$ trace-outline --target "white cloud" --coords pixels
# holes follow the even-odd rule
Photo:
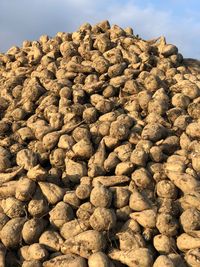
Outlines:
[[[0,18],[0,51],[5,50],[15,44],[20,45],[24,39],[38,39],[40,35],[45,34],[53,35],[59,31],[74,31],[81,24],[87,21],[91,23],[95,23],[104,19],[108,19],[113,24],[117,24],[124,27],[128,26],[132,26],[135,32],[145,38],[153,38],[161,35],[165,35],[168,41],[177,45],[185,57],[200,57],[200,40],[199,36],[200,28],[200,22],[194,20],[191,12],[186,18],[184,15],[180,18],[176,17],[172,12],[160,10],[155,6],[151,5],[141,6],[137,0],[109,0],[111,1],[101,0],[39,0],[0,0],[1,17]]]

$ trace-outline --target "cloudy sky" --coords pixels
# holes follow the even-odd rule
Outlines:
[[[21,45],[22,41],[26,39],[31,40],[37,40],[41,34],[47,34],[53,36],[59,31],[64,31],[71,32],[76,30],[82,23],[87,22],[93,24],[105,19],[109,20],[111,24],[117,24],[122,27],[130,26],[134,29],[134,33],[139,35],[145,39],[151,39],[162,35],[166,36],[168,43],[172,43],[177,45],[181,53],[186,57],[191,57],[200,59],[200,0],[116,0],[115,0],[0,0],[0,51],[4,52],[13,45]]]

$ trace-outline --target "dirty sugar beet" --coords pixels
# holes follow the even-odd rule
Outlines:
[[[200,94],[200,74],[197,61],[187,60],[179,53],[177,47],[167,43],[164,37],[146,41],[134,35],[132,28],[123,29],[116,25],[111,26],[107,20],[92,26],[86,22],[76,32],[70,33],[59,32],[52,38],[45,35],[41,36],[38,41],[24,41],[21,47],[12,47],[5,53],[0,53],[0,266],[5,267],[131,267],[199,267],[200,251]]]

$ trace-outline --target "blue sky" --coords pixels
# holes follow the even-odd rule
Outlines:
[[[168,43],[172,43],[178,46],[180,52],[186,57],[200,58],[200,0],[162,0],[97,0],[7,0],[0,0],[0,9],[1,13],[0,20],[0,51],[4,52],[10,47],[14,45],[20,46],[23,40],[27,39],[32,40],[38,39],[40,35],[45,34],[53,36],[59,31],[65,31],[69,32],[74,31],[84,22],[96,23],[104,19],[108,19],[111,24],[117,24],[123,27],[130,26],[133,28],[135,33],[140,35],[143,39],[151,39],[162,35],[166,36]]]

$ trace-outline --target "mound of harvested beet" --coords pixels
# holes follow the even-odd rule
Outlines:
[[[191,61],[184,60],[175,45],[167,44],[164,37],[148,41],[143,40],[134,35],[131,28],[123,29],[116,25],[111,26],[107,20],[92,26],[87,23],[81,26],[77,32],[69,33],[59,32],[53,39],[43,34],[38,41],[24,41],[21,47],[12,47],[4,54],[0,53],[0,267],[120,267],[124,266],[135,267],[200,267],[200,73],[197,63],[193,68]]]

